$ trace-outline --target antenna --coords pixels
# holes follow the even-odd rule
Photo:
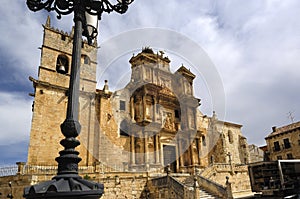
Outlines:
[[[295,112],[293,111],[289,111],[287,114],[289,119],[290,119],[293,124],[294,122],[294,118],[295,118],[293,114]]]

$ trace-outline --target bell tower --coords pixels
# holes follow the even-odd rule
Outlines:
[[[43,26],[44,30],[43,43],[41,48],[41,56],[40,65],[38,71],[38,79],[28,78],[33,82],[34,92],[31,96],[34,96],[33,113],[31,130],[30,135],[30,142],[28,152],[28,165],[56,165],[55,158],[59,156],[58,152],[63,148],[59,143],[63,136],[60,129],[60,125],[64,120],[66,115],[67,101],[72,55],[72,42],[73,32],[67,33],[51,27],[50,17],[48,17],[46,22]],[[78,148],[82,160],[79,164],[83,165],[91,165],[94,161],[92,156],[93,150],[94,125],[89,124],[95,124],[95,102],[96,80],[97,52],[97,42],[89,45],[84,41],[82,45],[82,56],[80,78],[79,120],[82,125],[81,135],[79,137],[81,144]]]

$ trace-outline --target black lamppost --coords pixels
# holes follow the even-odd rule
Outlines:
[[[12,183],[11,180],[8,184],[10,188],[10,192],[7,196],[7,198],[13,199],[12,188]],[[0,193],[0,195],[1,195],[1,194]]]
[[[103,184],[88,181],[81,178],[78,174],[78,163],[82,160],[78,156],[79,152],[74,149],[81,143],[75,138],[80,134],[81,126],[78,120],[79,92],[80,69],[81,57],[82,36],[86,36],[90,45],[93,39],[95,39],[98,33],[97,30],[97,24],[100,19],[103,12],[109,13],[115,11],[121,14],[125,13],[133,0],[117,0],[118,2],[114,5],[107,0],[27,0],[27,5],[30,10],[37,11],[44,9],[48,11],[54,11],[58,14],[56,18],[60,19],[62,15],[66,15],[74,13],[74,24],[75,22],[74,32],[72,58],[70,80],[68,96],[68,101],[67,112],[65,121],[61,125],[61,130],[65,138],[60,142],[63,147],[64,145],[64,150],[60,151],[60,156],[56,158],[58,165],[58,170],[57,174],[53,179],[24,189],[24,197],[28,199],[41,198],[86,198],[90,199],[99,198],[102,196],[104,187]]]

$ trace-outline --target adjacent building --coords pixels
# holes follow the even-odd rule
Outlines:
[[[296,159],[300,159],[300,122],[296,122],[291,124],[277,128],[276,126],[272,127],[272,132],[265,138],[267,145],[267,155],[269,160],[275,160]]]

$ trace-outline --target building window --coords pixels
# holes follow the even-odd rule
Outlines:
[[[286,149],[291,148],[291,146],[288,138],[287,138],[283,140],[284,142],[284,148]]]
[[[278,141],[274,142],[274,151],[280,151],[280,145]]]
[[[282,160],[282,156],[277,156],[277,160]]]
[[[300,140],[298,140],[298,145],[300,145]]]
[[[290,153],[288,154],[287,155],[287,159],[294,159],[292,154]]]
[[[125,101],[121,100],[120,101],[120,105],[119,109],[125,111],[126,109],[125,105]]]

